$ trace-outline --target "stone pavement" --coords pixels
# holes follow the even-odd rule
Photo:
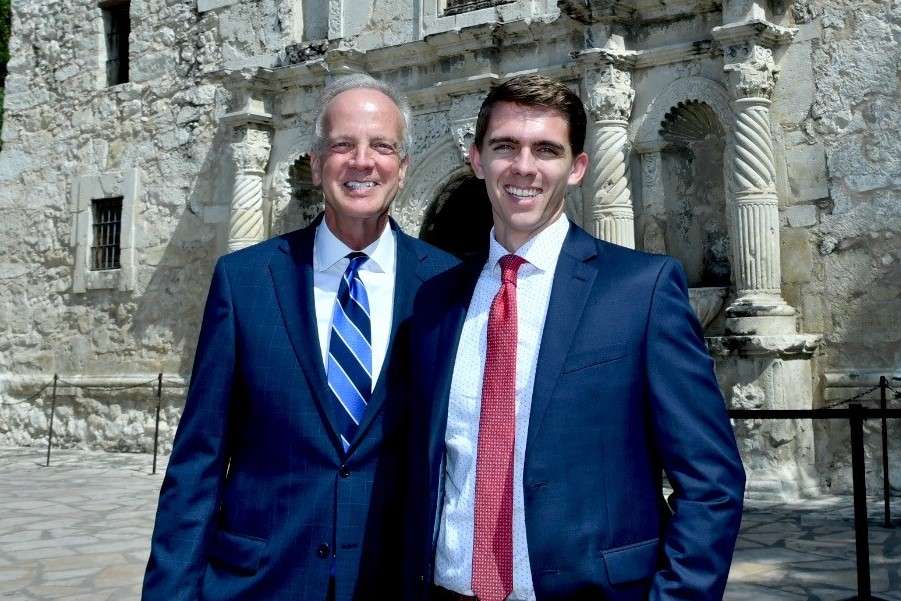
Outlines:
[[[150,476],[152,456],[64,450],[54,451],[49,468],[44,467],[43,448],[0,448],[0,600],[126,601],[138,599],[158,492],[166,459],[161,460],[157,476]],[[725,598],[729,601],[806,600],[838,601],[855,595],[854,548],[850,497],[833,497],[791,505],[756,503],[748,506]],[[901,527],[887,531],[871,519],[870,533],[873,591],[886,600],[901,601]],[[881,515],[881,505],[870,503],[871,516]]]

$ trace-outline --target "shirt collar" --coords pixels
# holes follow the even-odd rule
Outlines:
[[[565,214],[561,214],[556,220],[543,230],[528,240],[514,252],[540,271],[548,271],[554,269],[561,249],[569,229],[569,222]],[[489,235],[489,254],[486,268],[499,269],[498,264],[500,258],[510,253],[495,239],[495,230],[493,226]]]
[[[316,229],[314,241],[313,266],[315,270],[321,272],[330,270],[343,260],[347,261],[345,256],[354,251],[332,233],[324,217]],[[393,273],[396,260],[396,242],[394,232],[390,224],[386,224],[380,236],[372,243],[361,250],[370,257],[359,269],[375,272]]]

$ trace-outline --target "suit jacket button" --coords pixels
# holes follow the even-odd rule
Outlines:
[[[330,548],[328,544],[324,543],[318,547],[317,551],[317,555],[321,558],[325,559],[330,556]]]
[[[339,474],[341,478],[345,478],[349,477],[350,473],[351,473],[349,469],[346,465],[342,465],[339,470]]]

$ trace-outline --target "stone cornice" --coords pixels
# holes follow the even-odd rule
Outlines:
[[[797,28],[791,28],[783,27],[762,19],[751,20],[714,27],[711,31],[713,37],[722,47],[745,42],[755,42],[771,48],[786,44],[791,42],[798,30]]]
[[[784,359],[809,359],[816,353],[821,341],[821,336],[814,334],[787,334],[785,335],[739,335],[710,337],[706,338],[708,349],[711,355],[718,358],[735,357],[768,357]]]
[[[597,67],[602,67],[610,65],[623,70],[631,70],[635,68],[640,53],[633,51],[616,51],[604,48],[590,48],[585,50],[573,51],[571,54],[573,60],[577,62],[580,66],[588,68]]]

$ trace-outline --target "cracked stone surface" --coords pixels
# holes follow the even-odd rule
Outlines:
[[[152,455],[57,449],[51,456],[51,467],[45,467],[45,449],[35,447],[0,449],[0,599],[22,601],[61,599],[71,601],[139,599],[142,576],[149,552],[149,541],[166,457],[160,459],[157,475],[151,475]],[[855,595],[856,582],[852,503],[849,497],[833,496],[794,504],[748,503],[725,597],[727,601],[801,600],[810,601],[834,601]],[[870,499],[870,543],[872,592],[885,600],[901,601],[901,523],[893,529],[882,528],[882,500]],[[901,502],[896,498],[892,514],[901,517]]]

